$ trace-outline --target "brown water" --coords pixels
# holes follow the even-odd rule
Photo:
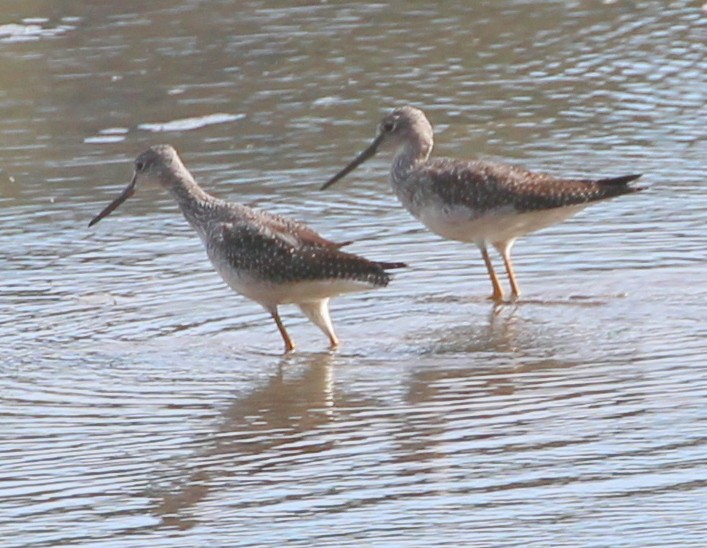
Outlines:
[[[210,2],[58,2],[4,1],[0,21],[0,347],[0,537],[2,546],[546,546],[703,546],[707,537],[707,193],[704,176],[707,81],[707,15],[698,2],[507,1],[354,3]],[[606,176],[643,171],[648,191],[588,209],[573,220],[520,241],[514,254],[525,297],[518,305],[493,308],[484,298],[491,290],[477,249],[440,239],[424,231],[394,200],[386,182],[389,158],[383,155],[327,193],[316,189],[370,140],[380,114],[405,102],[425,108],[437,131],[437,154],[494,158],[553,173]],[[387,290],[338,299],[332,311],[344,348],[329,354],[323,336],[292,309],[284,317],[301,350],[284,358],[276,329],[258,306],[231,293],[212,270],[197,239],[168,196],[148,187],[93,230],[85,225],[130,179],[134,155],[159,141],[174,144],[208,191],[302,219],[332,239],[358,239],[352,250],[370,257],[411,263]]]

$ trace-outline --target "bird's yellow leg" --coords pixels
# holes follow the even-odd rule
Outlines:
[[[308,318],[311,321],[320,328],[327,337],[328,337],[331,349],[337,349],[339,346],[339,340],[334,331],[329,312],[329,298],[325,298],[317,301],[299,303],[299,307]]]
[[[295,346],[287,331],[284,326],[278,313],[277,308],[272,309],[274,310],[270,310],[271,315],[275,322],[282,337],[285,344],[285,354],[289,353],[295,350]]]
[[[504,297],[504,292],[502,287],[496,274],[487,249],[485,245],[480,247],[483,259],[493,286],[493,294],[489,298],[497,302],[502,301]]]
[[[512,299],[514,300],[520,297],[520,290],[515,277],[511,256],[511,252],[512,242],[511,242],[499,247],[509,279],[512,291]]]

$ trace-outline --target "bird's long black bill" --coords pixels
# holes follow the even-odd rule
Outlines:
[[[371,144],[343,169],[330,179],[319,189],[321,190],[325,190],[352,171],[357,167],[375,155],[384,135],[379,135]]]
[[[132,181],[129,184],[118,197],[90,221],[88,226],[90,227],[97,223],[115,210],[124,202],[134,194],[136,185],[137,177],[133,177]]]

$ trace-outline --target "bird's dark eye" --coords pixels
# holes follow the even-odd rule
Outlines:
[[[393,132],[396,126],[395,122],[392,120],[386,120],[385,122],[384,120],[382,127],[383,131],[388,133]]]
[[[141,171],[143,170],[145,166],[144,162],[140,161],[136,161],[135,166],[136,171]]]

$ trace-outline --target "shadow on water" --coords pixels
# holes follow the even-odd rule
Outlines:
[[[310,498],[315,495],[309,491],[287,493],[275,478],[288,474],[307,461],[329,460],[344,445],[359,436],[357,424],[383,424],[391,433],[392,445],[386,449],[386,463],[411,465],[395,471],[389,481],[391,486],[401,479],[418,483],[413,477],[443,474],[445,451],[442,439],[457,428],[450,423],[449,412],[479,425],[497,412],[474,408],[488,399],[513,398],[518,379],[533,373],[565,370],[577,366],[581,362],[551,358],[558,353],[548,342],[546,329],[523,319],[520,306],[490,306],[485,319],[466,326],[428,332],[420,337],[434,342],[423,349],[420,360],[409,364],[398,353],[385,357],[386,364],[370,364],[383,368],[392,365],[396,377],[391,380],[405,389],[403,400],[389,401],[375,394],[347,394],[348,384],[334,382],[337,369],[349,373],[349,358],[335,353],[294,354],[282,357],[267,380],[246,396],[235,399],[222,414],[217,429],[193,442],[195,449],[186,461],[175,465],[170,486],[149,489],[145,495],[157,502],[154,511],[164,526],[187,530],[201,523],[189,511],[221,490],[247,490],[249,486],[267,489],[268,498],[248,497],[228,502],[231,507],[245,510]],[[389,495],[381,494],[359,498],[353,496],[330,511],[367,507],[384,502]],[[464,436],[467,442],[480,444],[505,437],[504,432],[490,431],[482,426]],[[400,499],[424,497],[441,487],[421,485],[399,494]],[[444,360],[449,354],[465,354],[467,366],[460,366],[459,360]],[[339,489],[335,482],[327,487],[329,495],[336,493]]]
[[[704,545],[705,303],[704,91],[704,10],[695,2],[531,1],[422,3],[352,3],[204,2],[186,1],[153,3],[5,2],[0,30],[0,104],[4,112],[0,162],[0,343],[0,418],[3,422],[0,538],[19,547],[93,543],[140,546],[285,545],[357,544],[482,545]],[[276,356],[277,334],[263,311],[228,294],[169,197],[149,189],[106,226],[88,233],[84,224],[113,197],[137,152],[160,141],[176,145],[197,177],[214,194],[305,220],[328,237],[358,240],[357,254],[411,263],[385,290],[334,303],[334,319],[345,346],[341,353]],[[378,157],[335,194],[313,192],[369,137],[382,112],[406,101],[426,109],[438,136],[435,154],[463,158],[493,158],[550,173],[583,176],[643,172],[650,192],[595,208],[524,241],[516,262],[526,299],[497,309],[483,299],[490,287],[477,251],[434,237],[401,209],[385,182],[391,157]],[[322,335],[295,313],[286,313],[301,349],[322,349]]]
[[[333,416],[342,412],[333,410],[338,406],[347,407],[345,396],[335,390],[333,362],[337,359],[333,353],[295,354],[282,357],[275,371],[263,385],[245,397],[235,400],[223,413],[223,418],[217,430],[197,443],[203,447],[190,458],[183,477],[165,492],[148,494],[159,501],[154,512],[162,518],[164,525],[187,529],[198,523],[188,517],[189,509],[209,496],[212,490],[226,481],[248,483],[259,481],[258,474],[287,466],[301,457],[329,450],[335,442],[307,443],[307,434],[330,422]]]
[[[484,322],[473,322],[469,325],[438,328],[416,336],[429,342],[423,352],[423,359],[439,360],[439,365],[415,369],[407,379],[408,390],[407,401],[411,404],[418,404],[437,399],[440,383],[444,386],[443,390],[449,390],[449,385],[456,385],[459,390],[455,397],[472,399],[481,397],[510,396],[516,391],[514,379],[538,372],[554,372],[560,374],[564,370],[584,364],[580,357],[568,355],[566,348],[567,330],[553,325],[540,325],[532,322],[532,318],[524,317],[522,308],[536,303],[527,302],[514,304],[491,305]],[[451,363],[451,367],[444,367],[445,361]],[[462,391],[465,386],[470,390],[467,394]],[[457,360],[457,356],[466,356],[464,360]],[[542,305],[549,304],[543,300]],[[589,306],[599,306],[595,303]]]
[[[483,356],[491,366],[508,355],[529,358],[541,356],[556,356],[564,354],[561,348],[566,347],[566,340],[577,335],[563,319],[580,319],[589,310],[607,308],[610,301],[600,297],[577,298],[548,300],[534,299],[523,300],[513,303],[489,304],[483,321],[474,316],[481,307],[469,308],[467,322],[424,330],[414,334],[410,338],[427,342],[422,354],[431,356],[449,354],[466,354],[470,356]],[[443,301],[465,302],[455,297],[445,297]]]

